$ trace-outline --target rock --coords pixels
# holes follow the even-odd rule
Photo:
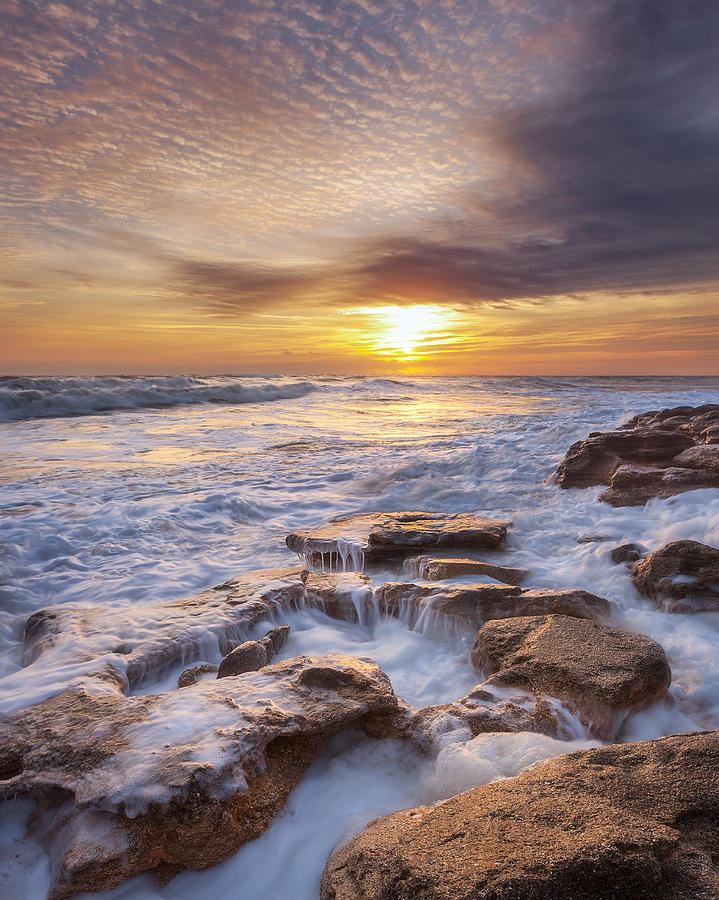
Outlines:
[[[508,617],[554,613],[582,618],[602,619],[607,617],[610,611],[609,601],[584,591],[569,589],[523,589],[519,587],[486,583],[450,586],[423,585],[404,582],[388,582],[375,591],[380,612],[398,617],[412,626],[418,621],[434,614],[441,614],[464,621],[472,626],[477,626],[488,620]]]
[[[290,625],[284,625],[273,628],[261,639],[257,641],[245,641],[233,650],[223,658],[217,671],[218,678],[241,674],[245,672],[256,671],[270,663],[274,657],[284,645],[289,637]]]
[[[372,714],[363,718],[363,728],[372,738],[406,740],[425,755],[436,755],[444,748],[449,734],[453,744],[466,742],[481,734],[500,732],[534,732],[560,739],[570,739],[575,736],[574,724],[560,703],[495,685],[478,684],[467,695],[454,702],[416,709],[400,699],[396,709]]]
[[[671,680],[670,668],[662,647],[648,637],[606,626],[590,620],[558,615],[511,618],[487,622],[479,631],[472,653],[472,662],[491,683],[518,688],[558,698],[601,738],[612,739],[629,713],[646,707],[665,697]]]
[[[320,900],[526,900],[709,900],[718,896],[717,839],[719,832],[719,736],[716,732],[673,736],[645,743],[625,744],[572,753],[547,762],[513,778],[488,784],[435,805],[398,812],[375,821],[355,839],[333,853],[322,876]]]
[[[443,580],[468,575],[484,575],[511,585],[519,585],[530,575],[526,569],[508,567],[471,559],[437,558],[426,556],[411,557],[404,561],[404,571],[411,576],[431,581]]]
[[[452,703],[425,707],[415,712],[403,737],[410,740],[422,751],[432,753],[441,748],[441,739],[449,732],[465,728],[469,739],[483,733],[529,731],[567,739],[571,736],[566,724],[568,719],[559,706],[554,706],[545,699],[505,691],[505,696],[500,696],[501,689],[494,685],[479,684],[459,700]]]
[[[210,664],[200,664],[187,669],[181,674],[178,680],[178,687],[181,688],[189,686],[198,682],[203,676],[217,673],[217,666]]]
[[[591,534],[587,535],[581,536],[576,539],[576,544],[582,544],[604,542],[612,539],[607,536],[599,534]]]
[[[331,617],[352,623],[365,621],[369,611],[373,606],[373,592],[370,579],[361,572],[319,573],[308,572],[303,576],[306,590],[306,604],[320,609]]]
[[[371,603],[372,593],[365,575],[346,573],[315,575],[299,568],[281,570],[259,570],[248,572],[192,597],[168,603],[121,608],[104,606],[80,608],[61,606],[40,610],[30,616],[25,625],[24,668],[3,679],[0,685],[0,708],[8,712],[30,702],[36,688],[38,667],[43,669],[43,693],[34,699],[39,700],[87,677],[103,676],[126,693],[148,678],[157,677],[173,666],[216,656],[218,649],[224,656],[245,640],[251,628],[260,620],[309,605],[320,606],[330,614],[342,618],[356,615],[355,603]]]
[[[286,644],[290,634],[290,625],[284,625],[276,626],[266,633],[262,640],[263,642],[267,642],[268,648],[268,652],[271,652],[273,656],[280,652]]]
[[[635,585],[641,593],[656,600],[665,612],[699,612],[719,609],[719,549],[694,541],[677,541],[669,544],[644,558],[633,567],[632,576]]]
[[[704,469],[719,472],[719,443],[703,444],[691,447],[677,455],[674,462],[681,467],[693,469]]]
[[[647,551],[643,546],[635,543],[626,543],[615,548],[611,551],[610,558],[616,564],[633,562],[644,556]]]
[[[235,648],[223,658],[218,669],[217,677],[221,678],[241,674],[245,672],[256,671],[265,666],[269,662],[266,647],[259,641],[246,641]]]
[[[49,848],[54,865],[51,897],[59,900],[81,890],[105,891],[142,872],[155,871],[165,879],[185,868],[199,869],[214,865],[263,832],[318,751],[339,731],[361,727],[365,716],[391,712],[397,705],[388,677],[370,660],[335,655],[315,658],[299,657],[270,665],[257,672],[198,683],[170,693],[126,697],[100,682],[72,688],[0,722],[0,801],[29,795],[38,803],[32,825]]]
[[[586,487],[603,484],[610,487],[599,498],[616,506],[639,505],[654,497],[666,498],[689,490],[719,486],[719,405],[706,405],[697,408],[683,407],[640,414],[614,431],[592,433],[586,439],[573,444],[556,470],[556,480],[563,487]]]
[[[214,655],[218,647],[224,655],[244,640],[249,629],[257,622],[280,611],[303,606],[306,600],[302,568],[284,570],[261,570],[245,573],[223,584],[186,599],[152,606],[74,608],[62,606],[41,610],[33,614],[25,624],[24,666],[29,667],[42,657],[42,669],[58,671],[58,690],[62,689],[65,670],[71,666],[78,676],[92,676],[105,672],[132,689],[145,678],[157,675],[176,664]],[[26,669],[14,674],[21,678]]]
[[[703,469],[680,468],[673,466],[665,468],[654,468],[631,465],[620,465],[612,475],[609,489],[600,494],[599,499],[614,506],[631,506],[642,505],[652,498],[667,498],[688,491],[719,486],[719,472]]]
[[[403,558],[429,548],[492,550],[500,549],[504,542],[509,523],[484,518],[464,513],[452,514],[417,512],[363,514],[341,518],[313,531],[290,534],[286,540],[288,548],[298,554],[303,564],[309,568],[362,570],[365,564],[374,564]]]

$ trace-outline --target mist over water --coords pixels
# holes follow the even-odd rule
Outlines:
[[[530,570],[527,587],[576,587],[612,600],[616,624],[653,636],[665,647],[673,670],[672,702],[637,714],[625,723],[621,740],[646,739],[677,731],[719,727],[719,614],[668,615],[637,594],[625,566],[611,564],[609,551],[622,542],[638,542],[653,551],[672,539],[688,538],[719,546],[719,490],[702,490],[632,508],[615,509],[596,501],[600,488],[565,491],[545,482],[571,443],[591,431],[612,428],[642,410],[719,401],[718,378],[259,378],[174,376],[166,378],[3,379],[0,383],[0,429],[4,458],[0,488],[0,714],[23,697],[35,700],[64,686],[62,679],[44,684],[40,667],[21,668],[21,629],[29,613],[48,604],[131,607],[181,598],[249,569],[297,564],[284,544],[285,534],[347,513],[396,510],[469,511],[513,520],[506,551],[486,558]],[[571,743],[535,735],[484,735],[462,744],[449,740],[436,761],[426,761],[399,744],[344,735],[311,768],[267,833],[216,869],[180,875],[160,890],[149,878],[138,879],[113,892],[113,897],[186,899],[205,891],[221,897],[316,898],[320,873],[332,848],[375,816],[403,807],[430,802],[493,779],[513,775],[535,762],[588,744],[580,729]],[[479,681],[468,660],[473,635],[440,629],[413,632],[399,621],[376,620],[356,627],[306,609],[285,617],[293,629],[282,656],[334,652],[373,657],[390,676],[396,693],[417,706],[456,700]],[[33,886],[47,878],[44,851],[22,835],[29,804],[19,801],[0,831],[0,888],[22,896],[32,861]],[[173,688],[178,671],[139,687],[143,693]],[[406,577],[395,572],[371,573],[375,582]]]

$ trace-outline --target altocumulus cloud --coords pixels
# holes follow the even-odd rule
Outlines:
[[[714,112],[719,80],[719,6],[697,0],[489,2],[222,2],[44,3],[7,1],[4,5],[2,165],[7,177],[4,199],[13,237],[5,253],[14,283],[30,283],[32,247],[51,245],[102,279],[102,255],[84,260],[83,248],[97,248],[97,234],[135,234],[136,240],[108,241],[108,250],[156,267],[151,286],[161,285],[161,295],[228,317],[271,306],[428,301],[471,305],[542,301],[555,295],[603,290],[660,289],[714,282],[719,274],[719,123]]]

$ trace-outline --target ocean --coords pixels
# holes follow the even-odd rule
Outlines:
[[[626,566],[613,564],[608,553],[617,545],[633,541],[653,550],[672,540],[693,539],[719,547],[719,490],[694,491],[638,507],[613,508],[596,500],[602,489],[562,490],[549,477],[571,444],[592,431],[613,428],[637,413],[665,407],[719,402],[719,378],[677,377],[352,377],[125,376],[119,377],[7,377],[0,379],[0,430],[3,460],[0,481],[0,715],[40,700],[83,677],[75,668],[49,671],[39,663],[22,667],[22,627],[28,615],[44,606],[62,604],[126,609],[189,596],[245,570],[296,565],[284,536],[348,513],[398,510],[467,511],[513,521],[506,550],[486,558],[530,570],[529,587],[574,587],[604,596],[615,604],[615,624],[653,637],[665,647],[672,669],[671,701],[636,714],[625,723],[620,740],[641,740],[686,730],[719,729],[719,613],[665,615],[635,591]],[[187,900],[202,895],[268,900],[316,900],[321,871],[332,848],[380,814],[450,796],[572,749],[596,745],[577,722],[573,741],[564,742],[533,734],[487,734],[461,745],[450,742],[432,762],[397,743],[345,734],[311,767],[267,832],[215,869],[179,875],[162,888],[145,876],[102,896]],[[397,619],[354,625],[330,619],[318,611],[300,610],[285,617],[293,631],[281,657],[334,652],[373,657],[389,675],[396,693],[416,706],[448,702],[464,695],[479,680],[468,659],[473,636],[440,630],[411,630]],[[39,842],[24,833],[31,802],[15,800],[0,825],[0,895],[44,898],[50,862]],[[139,686],[143,694],[171,689],[181,668]],[[390,571],[371,574],[375,582],[406,577]]]

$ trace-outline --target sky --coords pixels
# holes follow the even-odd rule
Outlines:
[[[0,328],[0,371],[13,374],[173,372],[499,374],[718,374],[719,355],[719,4],[702,0],[388,0],[64,0],[0,0]]]

